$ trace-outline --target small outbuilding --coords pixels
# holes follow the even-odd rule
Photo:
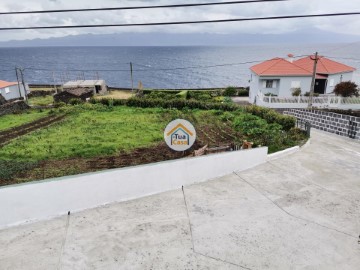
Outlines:
[[[25,85],[25,88],[22,83],[18,84],[17,82],[9,82],[1,80],[0,81],[0,93],[7,101],[17,99],[22,98],[26,99],[26,95],[30,92],[29,89],[28,85]]]
[[[76,81],[70,81],[64,84],[63,86],[63,90],[79,88],[83,88],[92,89],[94,95],[103,94],[104,94],[107,92],[107,88],[106,84],[104,80],[78,80]]]
[[[67,89],[59,93],[54,95],[54,101],[57,102],[61,102],[68,103],[73,99],[79,99],[83,101],[85,101],[89,98],[90,98],[95,95],[94,94],[93,89],[85,88],[77,88],[73,89]]]

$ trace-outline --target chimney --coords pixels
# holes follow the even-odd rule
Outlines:
[[[287,61],[291,62],[292,64],[294,60],[294,55],[292,54],[288,54],[287,57],[288,55]]]

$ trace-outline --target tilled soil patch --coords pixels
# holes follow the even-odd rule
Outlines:
[[[12,140],[20,136],[24,135],[41,128],[46,127],[52,124],[61,120],[66,116],[64,115],[60,115],[62,116],[50,116],[43,118],[37,120],[30,123],[26,124],[16,127],[0,132],[0,147],[5,145],[11,141]]]

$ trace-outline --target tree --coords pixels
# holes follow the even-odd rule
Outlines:
[[[339,95],[343,97],[359,96],[359,91],[358,86],[356,83],[349,81],[345,81],[347,82],[342,82],[336,85],[334,91],[334,92],[338,97]]]

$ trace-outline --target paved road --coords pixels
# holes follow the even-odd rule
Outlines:
[[[300,152],[265,164],[250,170],[233,174],[208,182],[165,193],[128,202],[115,204],[47,221],[0,231],[0,269],[182,269],[325,269],[360,269],[360,246],[358,242],[360,231],[360,144],[346,139],[314,131],[311,144]]]

